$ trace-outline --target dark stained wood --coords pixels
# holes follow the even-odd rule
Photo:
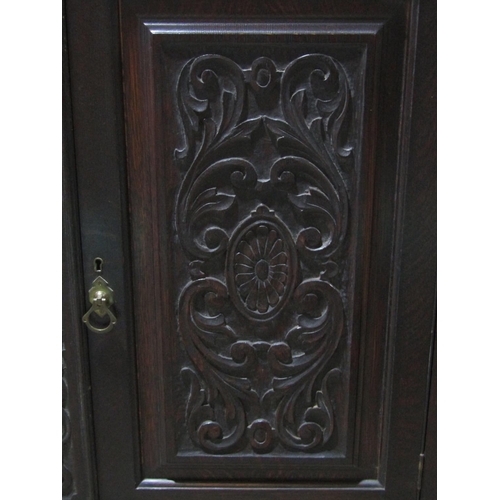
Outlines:
[[[62,266],[63,274],[62,305],[62,423],[62,497],[69,500],[91,500],[96,498],[95,463],[93,440],[87,344],[81,318],[84,311],[84,293],[82,277],[77,195],[70,87],[65,18],[63,18],[63,176],[63,259]]]
[[[435,500],[437,497],[437,350],[435,341],[433,356],[432,375],[431,380],[429,404],[425,440],[423,469],[421,483],[421,493],[420,500]]]
[[[403,491],[417,480],[419,455],[423,447],[423,422],[426,418],[427,384],[422,377],[429,367],[434,319],[436,272],[436,38],[436,3],[424,0],[414,14],[415,20],[416,42],[409,45],[408,49],[415,59],[414,72],[410,66],[407,78],[407,92],[414,92],[409,111],[411,119],[401,131],[403,145],[401,162],[403,166],[398,191],[400,238],[395,248],[396,255],[400,255],[398,284],[393,291],[394,322],[391,326],[395,341],[392,393],[393,415],[387,441],[388,449],[387,486],[392,485],[390,498],[397,498],[397,492]],[[419,440],[407,439],[412,434],[418,434]]]
[[[94,258],[103,258],[102,275],[114,290],[114,310],[119,323],[106,335],[88,335],[97,475],[100,499],[127,498],[127,491],[133,490],[140,479],[139,465],[137,461],[138,437],[136,418],[134,340],[131,315],[132,310],[131,286],[129,278],[126,191],[124,139],[123,135],[122,88],[117,4],[110,1],[83,2],[67,0],[67,23],[74,134],[79,209],[81,230],[80,234],[84,290],[78,292],[78,300],[83,300],[83,308],[89,308],[87,293],[97,275],[94,271]]]
[[[343,466],[341,477],[369,478],[376,468],[377,447],[355,441],[355,423],[356,380],[361,367],[358,359],[363,281],[358,276],[368,272],[369,264],[363,259],[369,242],[359,224],[371,211],[373,166],[370,131],[375,125],[375,112],[363,120],[363,108],[371,108],[377,96],[372,92],[380,24],[318,26],[310,25],[281,26],[282,37],[265,35],[268,28],[226,24],[215,38],[207,33],[212,52],[225,54],[197,59],[183,67],[185,52],[197,54],[200,36],[199,25],[164,25],[158,23],[143,25],[140,37],[127,43],[125,73],[129,127],[130,189],[134,254],[138,335],[138,374],[143,433],[144,466],[153,477],[192,477],[202,474],[235,477],[245,473],[242,465],[255,461],[255,453],[245,451],[252,443],[252,422],[245,413],[255,414],[256,424],[274,436],[266,451],[287,456],[286,477],[291,478],[306,468],[305,478],[321,477],[321,469],[335,475],[333,464]],[[324,143],[322,154],[315,151],[317,140],[295,114],[291,101],[291,85],[302,84],[314,70],[340,74],[340,99],[328,116],[347,114],[351,124],[350,143],[359,145],[353,151],[329,157]],[[193,378],[195,363],[199,372],[212,369],[206,358],[215,356],[218,369],[208,377],[226,377],[226,387],[239,375],[238,388],[217,390],[240,409],[239,440],[225,444],[199,442],[196,429],[187,429],[186,401],[190,390],[182,382],[181,373]],[[235,85],[235,113],[223,108],[218,125],[229,119],[224,139],[206,138],[206,150],[218,148],[190,166],[200,147],[194,136],[208,134],[207,127],[193,132],[187,108],[184,128],[178,112],[188,107],[190,99],[183,89],[194,86],[189,75],[198,72],[209,71],[210,65]],[[271,228],[283,244],[283,280],[276,304],[276,313],[266,305],[259,313],[257,300],[252,311],[232,283],[246,259],[251,265],[253,233],[259,226],[270,235]],[[335,427],[335,436],[317,436],[325,442],[287,441],[283,414],[273,415],[301,390],[301,383],[315,383],[318,391],[328,370],[336,377],[336,415],[317,417],[331,419],[327,426]],[[234,366],[235,361],[196,343],[200,332],[189,312],[197,288],[200,294],[217,293],[236,298],[227,304],[227,336],[234,331],[240,342],[233,348],[249,355],[246,365]],[[299,365],[280,362],[274,353],[289,346],[278,339],[295,335],[302,291],[332,309],[323,319],[311,309],[308,329],[319,338],[302,378]],[[283,61],[276,67],[270,56],[265,60],[276,76],[270,93],[255,94],[251,73],[236,64],[241,42],[235,32],[245,33],[245,68],[261,63],[263,41],[269,46],[265,53]],[[262,379],[259,395],[251,383],[245,404],[238,398],[254,367],[259,366],[261,377],[270,379],[295,373],[288,395],[274,390],[262,404],[258,399],[272,388]],[[350,85],[341,65],[328,55],[303,55],[312,48],[307,35],[294,36],[294,49],[283,48],[291,33],[313,32],[316,50],[328,51],[332,41],[352,46],[336,52],[349,64]],[[223,235],[218,249],[211,250],[195,230],[204,231],[203,223],[186,219],[190,213],[202,213],[211,232]],[[198,447],[210,453],[230,453],[229,445],[241,455],[218,460],[225,466],[212,469],[211,458],[190,455]],[[267,458],[261,476],[276,478],[283,468],[279,461]],[[377,410],[365,410],[374,417],[362,421],[365,436],[378,433]],[[321,466],[315,459],[308,468],[302,454],[294,457],[283,448],[293,451],[323,452]],[[378,368],[367,368],[375,392],[381,391],[381,356]],[[131,80],[137,75],[131,67],[138,51],[143,67],[142,85]],[[164,290],[164,317],[151,297],[155,290]],[[168,377],[165,389],[149,382],[165,371]],[[308,241],[308,234],[320,234],[326,244]],[[190,433],[188,443],[174,439],[176,433]],[[323,204],[322,212],[314,206],[321,198],[338,202]],[[145,66],[154,43],[153,69]],[[339,236],[328,237],[328,228],[335,226]],[[369,93],[365,96],[365,81],[359,77],[367,73]],[[154,103],[166,96],[160,106],[165,112],[159,113]],[[258,44],[252,47],[250,33],[257,34]],[[180,134],[168,133],[177,121]],[[232,352],[220,336],[220,348]],[[340,302],[340,294],[346,297],[346,312]],[[163,238],[158,250],[150,243]],[[167,443],[162,457],[158,443]],[[226,272],[225,285],[216,280]],[[209,101],[215,110],[219,97]],[[347,177],[340,178],[340,162]],[[295,360],[302,353],[297,342]],[[176,341],[178,327],[184,340]],[[168,408],[179,409],[170,418]],[[226,46],[234,47],[231,60]],[[332,359],[342,338],[337,359]],[[293,301],[290,296],[293,287],[297,292]],[[262,416],[267,411],[272,424]],[[152,409],[165,408],[163,415]],[[183,245],[172,246],[178,238]],[[215,229],[215,220],[224,226]],[[332,324],[331,311],[338,322]],[[378,369],[378,384],[373,379]],[[199,328],[210,330],[208,323]]]
[[[434,120],[433,7],[430,1],[346,1],[167,2],[156,0],[109,2],[68,0],[72,89],[84,282],[86,291],[96,275],[92,260],[103,258],[103,276],[115,291],[116,328],[104,335],[88,333],[99,499],[277,498],[402,499],[417,497],[418,463],[425,426],[428,358],[431,344],[435,273],[435,167]]]

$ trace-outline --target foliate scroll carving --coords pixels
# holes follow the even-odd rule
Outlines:
[[[185,141],[174,154],[183,178],[176,203],[176,228],[189,267],[191,280],[185,285],[179,300],[179,331],[190,362],[182,371],[190,392],[186,408],[186,427],[192,444],[208,453],[234,453],[252,449],[257,453],[267,453],[279,447],[292,451],[319,452],[328,448],[335,430],[334,389],[341,373],[333,359],[344,331],[343,281],[339,278],[346,266],[344,256],[349,226],[349,194],[346,161],[352,161],[349,141],[350,89],[346,72],[339,62],[324,54],[303,55],[282,68],[266,57],[257,58],[247,69],[220,55],[205,55],[186,62],[179,76],[177,90],[178,111]]]

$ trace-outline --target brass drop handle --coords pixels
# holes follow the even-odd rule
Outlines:
[[[105,280],[100,276],[95,279],[89,292],[89,300],[91,304],[91,307],[82,318],[83,321],[90,330],[96,333],[106,333],[110,331],[116,323],[118,321],[110,308],[114,304],[113,291]],[[108,316],[109,320],[109,323],[106,327],[100,328],[91,324],[90,317],[92,313],[96,313],[101,318]]]

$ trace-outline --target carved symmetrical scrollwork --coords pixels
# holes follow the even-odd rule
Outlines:
[[[191,364],[182,370],[190,391],[186,411],[187,430],[193,444],[208,453],[235,453],[250,447],[257,453],[269,453],[278,445],[292,451],[319,452],[329,445],[335,427],[335,403],[332,393],[340,372],[332,360],[344,330],[344,308],[341,281],[334,278],[345,265],[341,257],[348,238],[349,196],[342,160],[350,156],[349,138],[343,128],[349,113],[350,90],[347,75],[339,62],[327,55],[315,54],[300,57],[281,69],[268,57],[257,58],[247,70],[222,55],[205,55],[188,61],[180,73],[177,90],[178,108],[185,143],[174,154],[183,176],[176,204],[176,231],[189,264],[191,281],[185,285],[179,300],[179,331]],[[271,94],[279,95],[274,106]]]

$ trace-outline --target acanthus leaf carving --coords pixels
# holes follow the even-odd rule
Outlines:
[[[208,454],[239,453],[249,446],[257,453],[269,453],[278,446],[291,451],[312,452],[324,450],[333,437],[335,425],[334,387],[338,382],[341,369],[332,362],[345,328],[343,294],[335,280],[344,265],[341,256],[347,240],[349,216],[349,196],[341,161],[351,153],[342,128],[350,119],[350,90],[347,76],[341,64],[328,55],[314,54],[300,57],[282,69],[267,57],[257,58],[247,70],[228,58],[217,55],[205,55],[189,60],[180,72],[177,91],[179,116],[184,130],[185,147],[175,152],[180,171],[184,172],[176,203],[176,227],[189,267],[190,277],[181,294],[178,305],[180,340],[191,363],[181,370],[190,391],[186,408],[186,428],[191,442]]]

